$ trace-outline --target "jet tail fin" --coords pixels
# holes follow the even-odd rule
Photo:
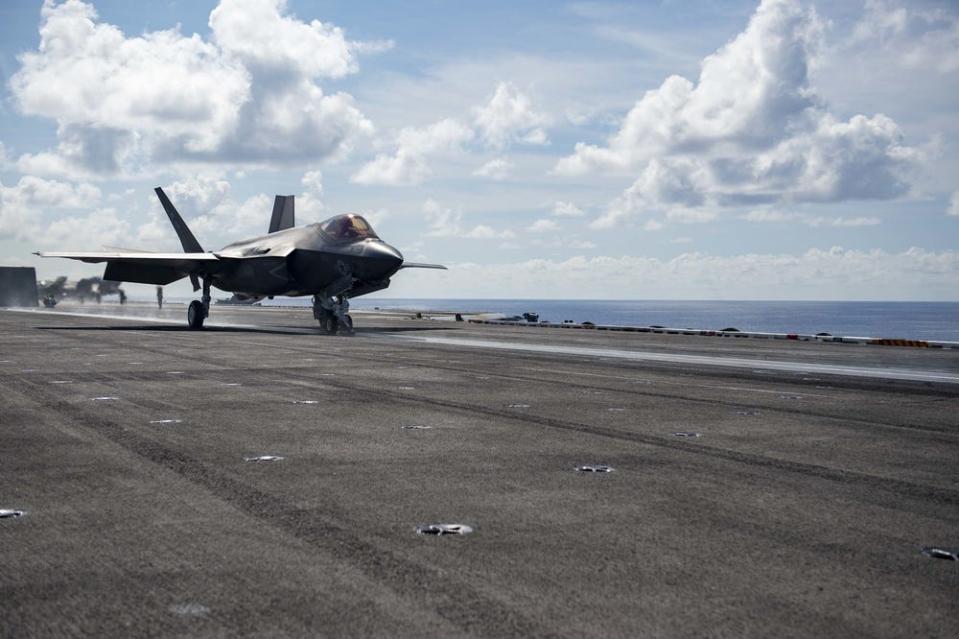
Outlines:
[[[273,233],[282,230],[295,227],[294,202],[294,195],[284,196],[276,195],[270,224],[268,233]]]
[[[203,249],[166,195],[160,187],[156,187],[155,191],[177,234],[186,253],[204,253]]]

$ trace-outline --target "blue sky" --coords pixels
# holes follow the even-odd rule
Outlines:
[[[301,224],[351,210],[368,216],[379,233],[411,259],[446,262],[450,272],[400,273],[389,292],[400,297],[479,297],[789,299],[959,299],[959,93],[959,11],[949,2],[728,2],[400,4],[250,0],[141,2],[8,2],[0,6],[0,253],[5,264],[35,265],[41,277],[99,275],[96,266],[34,258],[32,250],[94,250],[101,245],[176,250],[178,246],[150,189],[162,184],[208,250],[265,230],[274,193],[295,194]]]

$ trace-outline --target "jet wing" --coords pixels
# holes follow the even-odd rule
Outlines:
[[[437,264],[418,263],[404,262],[400,267],[400,269],[409,268],[420,268],[433,269],[448,270],[446,266]]]
[[[212,253],[157,253],[134,251],[105,251],[101,252],[36,252],[39,257],[54,257],[74,259],[89,263],[106,263],[103,279],[108,280],[163,285],[171,283],[189,275],[195,279],[197,273],[207,273],[215,269],[216,263],[220,262],[219,258]]]
[[[143,251],[125,251],[81,252],[36,252],[35,254],[41,257],[50,257],[74,259],[89,263],[114,262],[138,263],[155,265],[188,266],[201,262],[218,261],[218,257],[212,253],[158,253]]]

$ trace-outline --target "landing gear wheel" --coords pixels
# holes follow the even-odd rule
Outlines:
[[[354,336],[353,325],[353,321],[350,315],[345,316],[346,321],[340,325],[340,330],[343,335],[348,336]]]
[[[188,324],[190,328],[195,330],[202,329],[205,318],[205,314],[203,305],[199,300],[193,300],[188,307]]]
[[[320,327],[327,335],[335,335],[339,328],[339,322],[336,316],[327,313],[320,321]]]

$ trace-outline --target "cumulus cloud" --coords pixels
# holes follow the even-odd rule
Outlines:
[[[181,160],[224,162],[293,161],[324,158],[349,151],[356,138],[371,134],[372,126],[345,93],[325,94],[317,81],[356,72],[358,45],[347,40],[340,28],[316,20],[306,23],[285,14],[285,0],[222,0],[210,15],[211,40],[181,34],[178,29],[149,32],[129,38],[116,26],[100,21],[93,6],[80,0],[45,1],[41,13],[39,49],[20,56],[20,67],[9,82],[14,101],[21,113],[51,118],[58,122],[58,148],[49,152],[22,156],[20,169],[53,174],[109,174],[132,171],[148,161]]]
[[[942,74],[952,73],[959,70],[959,16],[943,8],[935,9],[905,5],[882,0],[867,0],[862,18],[853,29],[853,45],[877,40],[884,49],[894,53],[892,61],[906,68],[932,70]]]
[[[181,214],[189,219],[204,214],[224,202],[228,197],[230,190],[230,183],[225,179],[216,175],[208,175],[196,174],[185,178],[168,186],[164,190]]]
[[[264,234],[268,227],[273,204],[273,194],[258,193],[243,199],[238,199],[232,194],[230,182],[219,174],[192,174],[164,187],[166,193],[204,248],[214,250],[230,242],[247,237]],[[147,246],[172,250],[180,250],[180,244],[157,198],[151,193],[148,200],[149,212],[147,221],[137,228],[137,241]],[[301,217],[300,212],[302,196],[297,199],[297,217]]]
[[[102,194],[96,186],[86,183],[74,183],[45,179],[33,176],[22,176],[16,184],[8,187],[0,183],[0,239],[10,238],[30,244],[30,250],[43,249],[66,249],[91,250],[119,243],[130,234],[129,222],[120,218],[114,208],[103,206]]]
[[[305,172],[301,180],[303,192],[295,198],[295,213],[297,225],[302,225],[320,221],[326,217],[325,205],[322,198],[323,194],[322,173],[318,170]]]
[[[487,225],[478,225],[468,228],[464,226],[462,211],[445,207],[433,199],[427,199],[423,206],[423,212],[429,226],[426,235],[430,237],[456,237],[472,239],[510,239],[516,236],[511,230],[498,231]]]
[[[473,174],[479,176],[488,178],[499,181],[507,178],[514,165],[508,158],[494,158],[484,164],[476,170]]]
[[[467,290],[472,297],[495,297],[503,281],[512,281],[511,295],[533,298],[568,297],[573,293],[592,298],[699,299],[826,299],[849,300],[887,299],[955,299],[955,283],[959,277],[959,251],[938,252],[915,248],[900,252],[876,250],[855,250],[833,247],[826,249],[813,249],[800,253],[760,253],[724,256],[695,252],[685,253],[669,259],[628,256],[575,257],[565,260],[536,260],[488,265],[468,263],[452,264],[447,277],[437,281],[411,274],[402,282],[412,290],[429,290],[432,296],[458,296]]]
[[[532,110],[531,99],[509,83],[500,83],[487,104],[473,108],[473,125],[465,124],[457,119],[446,118],[424,127],[406,127],[396,136],[393,153],[382,153],[363,166],[351,178],[351,182],[363,184],[414,185],[422,182],[431,175],[430,160],[462,151],[465,145],[475,141],[497,151],[503,151],[514,143],[543,144],[548,142],[545,130],[540,126],[546,122],[544,117]],[[497,157],[475,170],[474,175],[499,180],[505,179],[514,165],[506,157]]]
[[[396,140],[396,151],[392,154],[380,154],[373,160],[361,167],[351,178],[354,183],[365,184],[409,185],[420,183],[432,173],[427,160],[433,157],[456,150],[473,138],[473,130],[456,120],[447,118],[426,127],[408,127],[401,130]]]
[[[560,201],[556,201],[553,207],[552,212],[553,215],[559,217],[580,217],[584,215],[584,212],[572,202]]]
[[[100,208],[88,213],[75,216],[61,217],[44,226],[42,234],[37,241],[44,246],[62,249],[86,250],[117,245],[130,237],[130,225],[127,220],[120,218],[116,210],[112,208]]]
[[[433,237],[447,237],[457,235],[461,233],[462,220],[462,212],[441,206],[438,202],[432,199],[429,199],[424,202],[423,211],[425,217],[429,225],[429,229],[427,235]]]
[[[556,232],[560,227],[556,222],[550,219],[542,218],[534,221],[528,228],[529,232],[537,233]]]
[[[949,206],[947,210],[947,214],[953,216],[959,216],[959,191],[954,191],[951,196]]]
[[[209,23],[219,48],[252,66],[261,67],[281,73],[291,73],[305,77],[342,77],[358,70],[352,48],[341,28],[315,20],[307,23],[281,13],[286,9],[286,0],[222,0],[210,14]]]
[[[778,201],[831,201],[892,198],[908,192],[907,172],[921,157],[920,151],[904,144],[902,133],[894,121],[885,115],[857,115],[844,122],[831,114],[810,85],[810,68],[817,63],[823,26],[815,11],[794,0],[763,0],[742,33],[703,61],[697,83],[676,75],[666,79],[661,86],[646,93],[627,114],[618,132],[603,147],[578,142],[573,154],[561,159],[554,171],[572,176],[600,170],[639,175],[594,225],[607,228],[623,218],[648,212],[678,209],[713,211],[723,207]]]
[[[45,225],[45,213],[50,210],[65,211],[73,209],[88,209],[98,205],[102,194],[97,187],[86,183],[72,183],[45,179],[32,176],[22,176],[16,184],[8,187],[0,183],[0,238],[14,238],[35,241],[43,237]]]
[[[197,234],[206,237],[211,248],[254,235],[260,235],[266,232],[272,210],[273,196],[261,193],[249,197],[241,201],[226,198],[217,205],[190,222],[191,227]]]
[[[487,104],[474,109],[474,120],[479,133],[488,146],[497,149],[502,149],[514,142],[542,145],[548,143],[548,136],[542,127],[546,122],[545,116],[533,110],[531,99],[509,82],[500,82]]]

